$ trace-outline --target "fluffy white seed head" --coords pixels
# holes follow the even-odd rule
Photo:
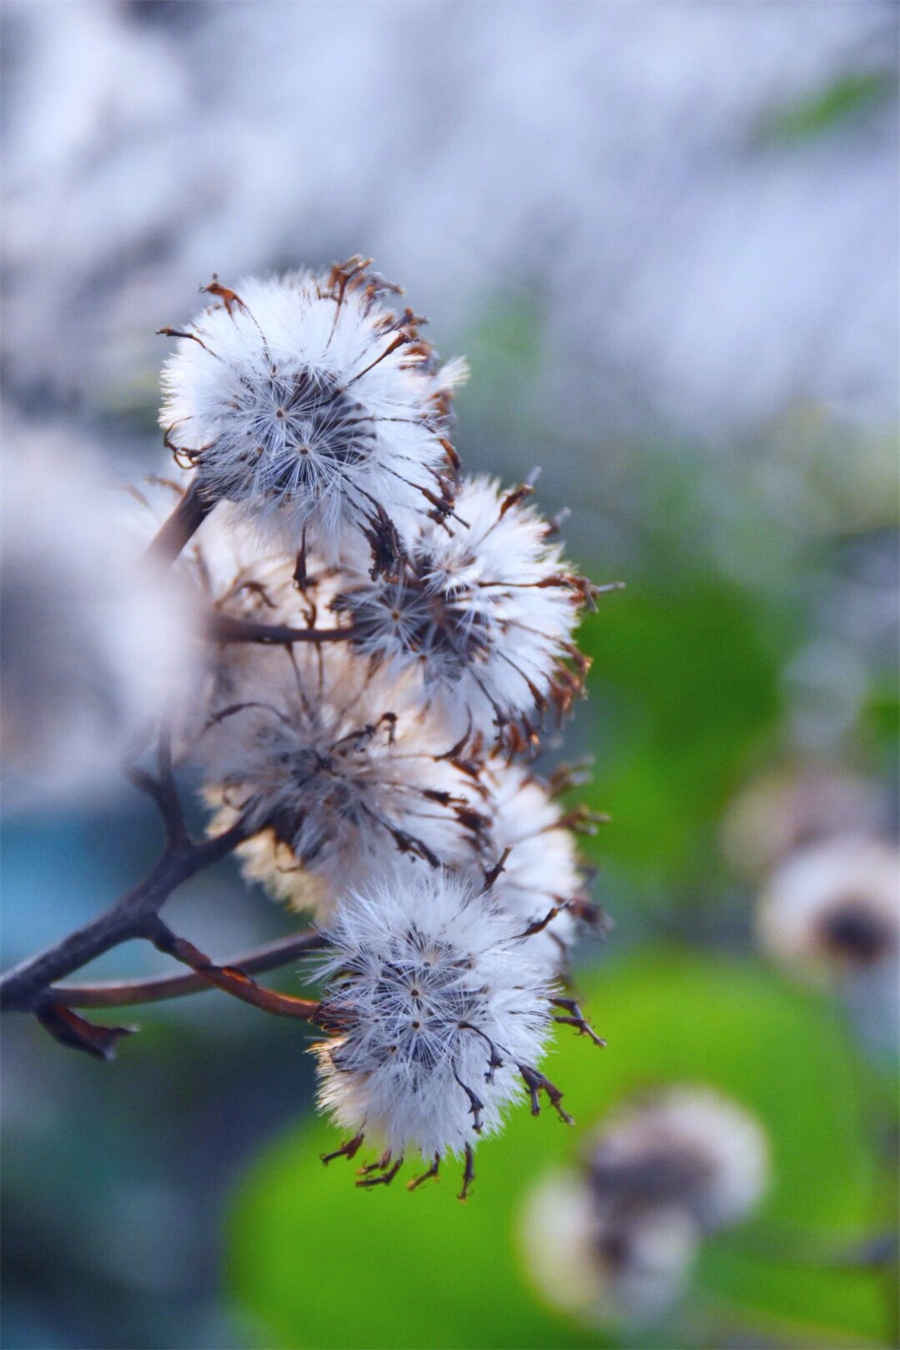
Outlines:
[[[520,1223],[520,1244],[527,1267],[541,1295],[551,1305],[595,1325],[625,1323],[639,1326],[652,1323],[668,1311],[685,1285],[698,1245],[698,1227],[690,1214],[678,1207],[662,1207],[624,1217],[596,1199],[581,1173],[572,1170],[554,1172],[540,1181],[530,1194]]]
[[[207,502],[233,501],[254,521],[279,530],[291,550],[299,548],[303,538],[331,558],[359,543],[359,531],[409,537],[420,519],[432,511],[441,519],[451,510],[453,453],[446,439],[452,390],[465,376],[465,364],[457,361],[437,370],[432,349],[420,336],[416,315],[389,310],[384,297],[397,290],[370,271],[362,259],[353,259],[323,275],[301,272],[266,280],[247,278],[234,291],[215,281],[206,289],[215,301],[179,335],[176,351],[163,367],[160,421],[178,462],[194,471],[198,486]]]
[[[342,889],[360,883],[401,852],[430,870],[442,863],[467,863],[477,856],[478,835],[483,826],[477,784],[459,766],[441,757],[447,746],[442,728],[422,716],[398,687],[370,677],[367,663],[338,644],[317,650],[252,649],[243,643],[235,655],[221,657],[217,692],[210,704],[206,729],[197,740],[192,754],[205,768],[208,800],[220,808],[212,828],[218,833],[244,813],[258,838],[241,847],[253,879],[264,879],[276,895],[297,906],[320,902],[327,907]]]
[[[603,1204],[623,1213],[678,1207],[690,1214],[705,1232],[743,1219],[761,1198],[768,1176],[768,1149],[762,1129],[746,1111],[706,1087],[680,1086],[668,1089],[644,1103],[623,1110],[601,1125],[590,1147],[587,1161],[590,1185]]]
[[[425,701],[440,711],[459,737],[490,745],[502,738],[512,749],[523,749],[535,738],[545,708],[565,712],[581,688],[587,663],[570,642],[580,609],[590,594],[590,585],[564,564],[560,546],[551,540],[552,529],[525,500],[529,488],[503,494],[495,479],[477,478],[464,481],[456,498],[456,517],[447,524],[424,521],[397,567],[348,587],[335,604],[352,618],[357,648],[397,673],[414,672]]]
[[[448,1154],[459,1154],[501,1126],[504,1108],[521,1097],[524,1071],[544,1083],[534,1069],[548,1040],[550,986],[509,917],[489,908],[471,883],[454,873],[414,870],[407,865],[346,896],[325,936],[334,950],[323,970],[329,981],[323,1000],[323,1017],[338,1034],[317,1046],[321,1104],[345,1130],[382,1140],[396,1157],[417,1149],[429,1162]]]
[[[802,975],[831,978],[858,975],[897,964],[900,957],[900,853],[897,848],[878,839],[848,835],[817,844],[794,855],[774,873],[758,909],[758,931],[763,945],[777,960]]]

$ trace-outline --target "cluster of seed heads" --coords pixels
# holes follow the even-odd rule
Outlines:
[[[593,1036],[575,1002],[561,997],[566,963],[580,920],[593,917],[573,830],[593,828],[589,812],[565,810],[557,798],[573,779],[561,771],[544,781],[530,765],[547,727],[557,727],[583,689],[588,662],[573,640],[580,614],[599,591],[564,560],[556,521],[544,520],[532,504],[534,480],[509,490],[487,477],[465,477],[452,442],[452,393],[467,374],[462,360],[440,365],[412,310],[391,308],[399,291],[355,257],[320,276],[307,272],[205,287],[210,303],[187,328],[160,330],[179,340],[163,371],[165,441],[186,478],[174,485],[180,499],[153,543],[163,559],[183,552],[177,571],[206,614],[203,675],[185,708],[177,739],[181,755],[202,768],[215,833],[242,821],[244,873],[295,909],[312,910],[328,941],[317,1055],[321,1104],[351,1136],[329,1156],[355,1156],[365,1140],[380,1139],[384,1152],[359,1177],[363,1187],[389,1182],[411,1149],[423,1155],[430,1179],[447,1153],[464,1159],[463,1197],[471,1187],[476,1137],[500,1128],[505,1105],[525,1093],[537,1114],[543,1094],[564,1120],[560,1091],[536,1068],[555,1020]]]

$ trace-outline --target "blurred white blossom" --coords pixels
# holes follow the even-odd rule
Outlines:
[[[124,489],[112,482],[94,450],[61,424],[31,424],[8,418],[6,432],[9,449],[4,478],[2,557],[3,689],[2,742],[7,801],[11,805],[120,789],[122,763],[145,747],[161,718],[172,715],[192,682],[200,653],[193,634],[193,611],[178,586],[143,562],[143,547]]]
[[[791,855],[772,875],[757,908],[757,928],[763,948],[792,974],[826,985],[840,996],[865,1047],[895,1057],[900,1047],[900,851],[895,844],[869,835],[837,834]]]

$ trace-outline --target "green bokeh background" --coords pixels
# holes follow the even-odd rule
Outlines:
[[[412,1195],[400,1186],[363,1194],[353,1186],[355,1166],[340,1160],[324,1169],[318,1156],[335,1145],[334,1130],[312,1121],[287,1132],[250,1169],[231,1210],[229,1276],[240,1306],[257,1321],[257,1342],[283,1350],[305,1347],[484,1347],[593,1346],[618,1344],[543,1308],[518,1258],[516,1228],[526,1193],[543,1170],[573,1158],[580,1136],[612,1104],[650,1084],[699,1081],[716,1087],[755,1112],[770,1137],[773,1182],[767,1200],[751,1224],[707,1246],[696,1274],[690,1321],[715,1343],[737,1326],[819,1345],[877,1342],[884,1329],[884,1298],[872,1277],[803,1265],[794,1249],[849,1240],[872,1224],[876,1180],[864,1137],[862,1092],[878,1094],[877,1081],[856,1072],[845,1030],[823,1000],[784,988],[754,962],[727,957],[712,961],[677,947],[648,950],[584,979],[587,1008],[610,1042],[603,1052],[578,1036],[560,1034],[545,1072],[565,1090],[566,1104],[579,1118],[571,1132],[548,1110],[533,1120],[524,1108],[512,1112],[504,1136],[479,1145],[474,1193],[464,1205],[453,1200],[460,1180],[449,1163],[438,1181]],[[671,1344],[677,1322],[647,1335],[648,1343]]]

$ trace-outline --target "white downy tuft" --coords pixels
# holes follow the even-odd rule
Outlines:
[[[234,291],[215,280],[205,289],[215,301],[184,330],[162,330],[179,339],[176,351],[163,366],[160,422],[178,463],[194,472],[198,489],[208,505],[231,500],[260,527],[275,531],[289,550],[314,547],[331,560],[358,549],[362,531],[379,551],[391,555],[430,512],[442,521],[451,513],[455,454],[447,439],[452,391],[466,376],[465,362],[455,361],[438,370],[432,349],[419,333],[420,320],[408,309],[399,313],[387,308],[386,297],[398,291],[357,257],[323,275],[301,272],[267,280],[245,278]]]
[[[473,1143],[500,1128],[504,1109],[521,1097],[524,1080],[535,1108],[542,1088],[559,1111],[559,1092],[534,1069],[546,1046],[551,1023],[548,1001],[553,992],[542,965],[531,960],[528,944],[517,937],[517,923],[485,906],[475,887],[457,874],[413,871],[407,864],[345,897],[326,936],[334,951],[322,971],[329,981],[323,1000],[323,1019],[337,1034],[316,1047],[320,1076],[320,1105],[355,1136],[375,1137],[387,1147],[382,1167],[416,1149],[433,1165],[447,1154],[466,1154],[469,1173]]]
[[[368,664],[340,643],[313,649],[256,649],[248,656],[248,643],[226,648],[218,667],[217,690],[208,705],[207,723],[191,754],[205,769],[207,799],[219,809],[211,829],[217,833],[245,814],[257,838],[240,847],[253,879],[264,879],[276,895],[299,907],[321,902],[327,909],[347,887],[359,885],[399,852],[417,860],[423,868],[466,863],[478,856],[478,835],[485,825],[477,783],[460,767],[441,757],[447,746],[443,728],[422,716],[400,687],[369,676]]]
[[[581,692],[588,661],[571,643],[581,608],[593,594],[589,583],[564,562],[560,545],[552,540],[553,527],[525,501],[532,489],[526,486],[504,494],[495,479],[477,478],[464,481],[456,498],[456,517],[448,526],[424,521],[403,558],[394,568],[348,587],[334,606],[351,617],[359,650],[381,661],[395,675],[414,672],[424,701],[445,716],[455,735],[474,745],[503,741],[507,748],[521,751],[534,745],[544,712],[553,708],[561,716]]]
[[[578,931],[576,911],[584,905],[584,880],[578,863],[575,836],[565,823],[563,811],[540,780],[522,766],[493,759],[486,764],[481,777],[487,792],[485,811],[491,822],[485,836],[484,859],[486,868],[504,863],[490,891],[494,901],[519,922],[521,931],[532,930],[532,951],[554,971],[563,971]]]

